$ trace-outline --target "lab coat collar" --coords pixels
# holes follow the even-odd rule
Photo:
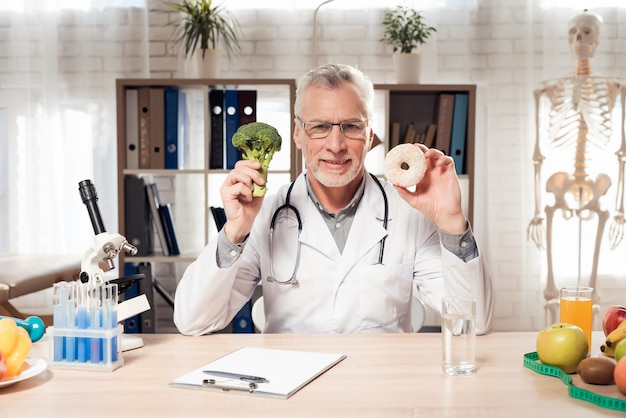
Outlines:
[[[343,256],[355,262],[362,257],[375,246],[377,246],[379,242],[388,232],[383,228],[384,210],[384,201],[382,191],[366,171],[366,178],[365,191],[355,215],[344,251]],[[332,236],[313,201],[308,196],[304,176],[302,174],[297,180],[291,195],[291,202],[301,213],[303,228],[300,238],[301,243],[315,249],[331,259],[338,259],[341,255]]]

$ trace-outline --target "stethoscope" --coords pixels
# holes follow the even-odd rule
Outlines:
[[[302,229],[302,221],[298,209],[294,206],[290,204],[290,197],[295,181],[291,183],[287,192],[284,204],[277,208],[272,217],[270,225],[269,240],[269,261],[270,275],[265,279],[269,282],[274,282],[283,285],[298,285],[298,281],[296,275],[299,266],[301,245],[299,239]],[[298,241],[295,265],[291,276],[288,280],[282,281],[275,278],[273,267],[273,238],[276,220],[281,211],[289,209],[293,211],[296,217],[298,225]],[[381,191],[384,203],[384,210],[383,227],[387,230],[388,218],[388,201],[386,193],[382,185],[376,176],[370,173],[370,175]],[[380,241],[379,255],[376,265],[382,265],[386,235]]]

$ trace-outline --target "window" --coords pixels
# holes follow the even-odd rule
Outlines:
[[[141,8],[146,7],[146,0],[58,0],[54,1],[46,0],[13,0],[0,2],[0,12],[7,11],[21,13],[25,13],[32,10],[37,12],[44,11],[48,11],[68,9],[87,11],[100,8],[109,7],[128,8],[137,7]]]
[[[8,193],[9,173],[8,154],[9,156],[8,143],[8,124],[7,109],[0,107],[0,253],[8,251],[9,232],[8,229],[8,213],[9,209],[8,204]]]

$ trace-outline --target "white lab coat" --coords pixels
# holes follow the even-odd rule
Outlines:
[[[384,202],[382,193],[370,176],[366,175],[365,193],[356,212],[343,253],[339,251],[329,230],[314,204],[308,196],[304,176],[299,175],[289,202],[299,210],[302,221],[300,261],[296,275],[299,284],[295,286],[266,282],[270,272],[269,239],[270,221],[275,211],[284,201],[288,185],[283,186],[276,195],[266,197],[240,258],[229,268],[219,268],[216,262],[217,238],[213,239],[185,272],[176,290],[174,320],[181,334],[199,335],[220,330],[226,326],[249,298],[261,279],[266,319],[265,333],[282,333],[411,332],[411,295],[416,288],[420,297],[427,305],[439,312],[442,297],[446,294],[472,295],[477,301],[476,327],[479,334],[489,331],[493,312],[493,300],[491,283],[483,254],[466,263],[441,245],[436,227],[433,222],[408,205],[388,182],[383,182],[389,205],[388,230],[383,229]],[[295,267],[297,247],[297,222],[293,211],[282,210],[276,220],[273,243],[273,269],[278,280],[287,281]],[[381,239],[386,235],[383,265],[377,264]]]

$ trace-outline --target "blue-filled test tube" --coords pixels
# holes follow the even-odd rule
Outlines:
[[[67,322],[66,305],[68,301],[69,292],[67,282],[58,282],[53,285],[53,325],[56,331],[67,328]],[[55,336],[54,338],[53,357],[54,361],[58,362],[63,360],[65,357],[65,343],[66,338],[61,336]]]
[[[79,330],[85,330],[89,328],[89,318],[88,303],[89,305],[87,290],[87,285],[79,285],[76,315],[76,325]],[[77,356],[78,362],[87,362],[89,359],[89,338],[80,335],[77,340]]]
[[[117,326],[117,312],[118,288],[117,284],[109,284],[105,286],[103,293],[103,329],[108,330],[115,330]],[[110,352],[110,361],[115,363],[118,359],[118,337],[114,336],[109,343],[107,341],[107,346]],[[109,360],[105,357],[105,361]]]
[[[88,345],[88,338],[84,337],[78,337],[77,342],[77,360],[80,362],[87,362],[89,358]],[[87,329],[89,322],[87,306],[83,305],[78,305],[76,313],[77,328],[82,330]]]
[[[78,289],[77,282],[70,282],[66,288],[67,292],[67,299],[64,300],[65,306],[65,315],[67,320],[66,325],[66,329],[75,329],[76,325],[75,321],[76,313],[77,289]],[[76,361],[76,337],[65,337],[65,361],[72,362]]]
[[[89,302],[90,310],[89,308],[90,323],[89,327],[93,330],[101,330],[101,309],[100,304],[101,300],[100,295],[101,287],[97,287],[89,291]],[[92,363],[99,363],[102,359],[102,338],[92,337],[94,338],[90,338],[90,359]]]

